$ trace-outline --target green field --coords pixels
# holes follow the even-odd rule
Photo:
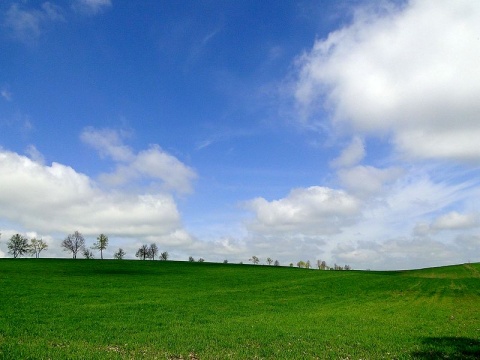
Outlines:
[[[0,259],[0,359],[443,359],[480,359],[480,263],[431,269],[397,272],[325,271],[263,266],[182,262],[44,259]]]

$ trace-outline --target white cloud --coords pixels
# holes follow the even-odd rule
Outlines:
[[[457,229],[466,229],[476,227],[480,225],[478,217],[474,214],[461,214],[455,211],[454,211],[439,217],[436,219],[432,225],[434,229],[442,230]]]
[[[97,235],[102,232],[117,236],[147,237],[153,234],[164,238],[181,230],[179,214],[174,201],[170,195],[160,193],[154,194],[130,195],[123,193],[101,191],[90,178],[65,165],[54,163],[50,166],[45,166],[26,157],[11,152],[0,151],[0,217],[30,230],[45,233],[69,233],[77,229],[86,235]]]
[[[430,231],[436,232],[442,230],[466,230],[474,228],[480,226],[480,219],[478,214],[472,213],[467,213],[463,214],[456,211],[452,211],[448,213],[440,216],[435,219],[429,227]]]
[[[76,0],[72,6],[74,10],[91,15],[95,15],[104,11],[112,6],[112,0]]]
[[[131,148],[123,144],[123,139],[129,135],[127,133],[110,129],[104,129],[98,130],[92,127],[86,127],[80,136],[81,140],[98,151],[102,157],[111,157],[114,161],[123,162],[132,161],[135,156]]]
[[[342,152],[338,158],[334,159],[331,163],[332,166],[337,167],[350,167],[357,164],[364,158],[365,154],[365,149],[363,141],[358,137],[354,137],[352,141]]]
[[[333,251],[334,256],[340,264],[352,264],[356,265],[360,268],[383,269],[408,269],[424,267],[438,266],[459,263],[463,260],[461,252],[455,244],[447,244],[427,238],[414,239],[406,238],[396,238],[382,241],[376,241],[360,242],[349,246],[339,245]]]
[[[48,1],[41,4],[40,8],[36,9],[26,8],[17,3],[13,3],[6,12],[3,24],[9,31],[12,37],[20,41],[29,42],[36,40],[42,33],[46,25],[52,22],[59,21],[63,21],[65,20],[62,9]]]
[[[351,25],[332,33],[325,39],[318,40],[311,51],[299,59],[299,74],[295,95],[299,108],[308,114],[319,106],[325,106],[331,110],[336,125],[368,134],[391,134],[396,149],[414,158],[435,158],[478,162],[480,158],[480,148],[477,141],[480,136],[480,123],[477,118],[480,111],[480,68],[477,63],[480,56],[480,2],[465,0],[452,1],[444,0],[413,0],[401,7],[390,6],[382,9],[359,11]]]
[[[6,89],[5,88],[0,91],[1,98],[2,97],[7,101],[12,101],[12,93]]]
[[[355,217],[359,215],[359,204],[357,199],[342,191],[323,187],[314,186],[305,189],[301,188],[292,190],[286,198],[269,202],[263,198],[258,198],[248,202],[247,206],[256,216],[247,227],[256,233],[265,234],[291,233],[324,235],[339,233],[343,227],[352,222]]]
[[[111,173],[105,173],[100,176],[101,181],[113,186],[123,185],[132,181],[147,179],[161,182],[165,190],[174,190],[183,193],[187,193],[192,191],[192,182],[197,176],[194,170],[182,163],[175,157],[162,150],[158,145],[152,145],[147,149],[135,154],[131,148],[123,144],[122,139],[125,135],[111,129],[97,130],[93,128],[86,128],[81,135],[81,140],[93,147],[103,156],[109,157],[117,163],[116,170]]]
[[[397,167],[393,167],[384,169],[380,169],[370,166],[357,166],[347,169],[340,169],[338,172],[338,176],[341,183],[347,190],[357,195],[363,196],[367,195],[370,196],[378,193],[384,190],[384,185],[394,181],[404,174],[403,170]]]
[[[42,153],[33,145],[29,145],[25,151],[28,156],[35,162],[41,165],[42,165],[45,163],[45,159]]]
[[[328,264],[348,264],[357,269],[394,269],[436,266],[480,259],[477,255],[465,252],[458,244],[457,238],[459,234],[472,236],[469,232],[477,226],[478,217],[472,215],[476,212],[455,213],[447,210],[454,207],[474,209],[476,205],[472,199],[478,198],[478,188],[472,181],[453,183],[433,180],[423,168],[411,167],[407,169],[392,168],[380,169],[368,166],[359,166],[345,170],[351,183],[346,185],[344,191],[321,187],[294,190],[284,198],[272,202],[259,197],[247,203],[253,217],[247,224],[248,233],[244,238],[246,250],[252,252],[246,256],[256,255],[262,258],[268,256],[279,259],[283,264],[300,260],[326,260]]]

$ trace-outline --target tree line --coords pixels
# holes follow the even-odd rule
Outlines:
[[[84,236],[78,230],[70,234],[62,241],[61,246],[64,251],[71,252],[73,259],[76,259],[78,254],[82,254],[85,259],[94,259],[94,253],[90,250],[95,250],[100,251],[100,258],[103,259],[103,251],[108,247],[108,236],[102,233],[97,238],[93,245],[89,249],[86,245]],[[41,239],[33,238],[29,239],[26,237],[17,233],[11,237],[7,243],[8,252],[15,258],[28,254],[39,258],[41,252],[48,249],[48,244]],[[170,258],[167,250],[159,254],[159,250],[156,244],[142,244],[135,254],[136,257],[142,260],[155,260],[156,256],[159,260],[166,261]],[[353,270],[349,265],[342,266],[335,264],[331,267],[327,265],[325,261],[317,260],[316,267],[320,270]],[[305,261],[301,260],[296,264],[298,268],[304,268],[309,269],[313,267],[309,260]],[[121,247],[114,254],[114,259],[123,260],[126,254]],[[280,266],[280,261],[267,257],[266,261],[267,265]],[[252,256],[249,260],[252,264],[257,265],[261,262],[257,256]],[[192,262],[197,261],[190,255],[187,261]],[[197,262],[204,262],[204,258],[199,258]],[[227,264],[229,260],[224,260],[222,263]],[[294,268],[294,264],[290,263],[289,266]]]

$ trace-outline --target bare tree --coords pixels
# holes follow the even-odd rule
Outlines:
[[[273,261],[269,256],[266,260],[269,266],[270,265],[274,262]]]
[[[305,268],[310,269],[311,265],[310,261],[308,259],[307,262],[305,264]]]
[[[145,244],[138,249],[135,255],[137,257],[143,260],[146,260],[148,257],[149,259],[149,246]]]
[[[29,252],[30,248],[28,241],[28,238],[25,237],[19,234],[14,234],[7,243],[8,253],[12,254],[14,258],[18,258],[17,257]]]
[[[252,256],[252,258],[248,260],[250,261],[255,265],[257,265],[259,262],[259,258],[256,256]]]
[[[48,246],[48,244],[41,239],[32,238],[30,241],[30,247],[29,252],[37,258],[39,258],[41,251],[46,250],[47,250]]]
[[[193,262],[196,260],[191,256],[190,255],[188,260],[189,262]]]
[[[61,245],[64,249],[64,251],[68,251],[72,252],[73,259],[76,259],[77,254],[79,250],[83,250],[85,245],[85,240],[81,233],[80,234],[77,230],[72,234],[70,234],[63,240]]]
[[[162,252],[160,255],[160,260],[165,261],[167,261],[169,257],[169,256],[168,252],[164,251],[166,252]]]
[[[122,248],[118,248],[120,249],[118,251],[114,253],[114,259],[122,260],[126,254]]]
[[[158,248],[156,244],[152,243],[149,248],[149,259],[150,257],[153,261],[155,258],[155,257],[158,253]]]
[[[203,263],[205,260],[202,258],[200,258],[199,257],[198,262]]]
[[[97,242],[94,243],[92,247],[92,249],[100,250],[101,255],[101,259],[103,259],[103,250],[105,250],[108,245],[108,236],[107,236],[102,233],[97,238]]]

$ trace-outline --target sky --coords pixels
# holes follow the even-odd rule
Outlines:
[[[110,238],[104,257],[111,257],[121,246],[132,260],[139,245],[155,243],[174,260],[199,259],[247,263],[255,255],[265,264],[268,257],[286,266],[299,260],[351,266],[355,269],[410,269],[480,261],[480,65],[480,2],[473,0],[423,0],[374,2],[363,0],[236,1],[222,0],[143,1],[109,0],[4,0],[0,7],[0,257],[8,257],[7,240],[15,233],[43,239],[50,246],[41,257],[71,257],[59,244],[69,234],[79,230],[90,247],[101,232]]]

